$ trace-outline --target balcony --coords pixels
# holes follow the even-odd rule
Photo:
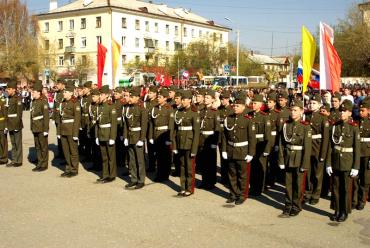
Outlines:
[[[65,49],[65,53],[75,53],[75,47],[73,46],[66,46]]]

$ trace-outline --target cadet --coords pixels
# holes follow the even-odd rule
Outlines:
[[[139,102],[140,96],[140,88],[134,87],[130,91],[129,105],[126,107],[124,115],[125,119],[124,130],[124,145],[128,146],[129,160],[129,167],[131,178],[131,182],[124,186],[128,189],[135,187],[135,189],[140,189],[144,187],[146,174],[145,170],[144,151],[144,143],[146,138],[148,123],[148,114],[142,103]]]
[[[194,160],[197,153],[198,146],[199,142],[199,134],[200,124],[199,115],[196,108],[191,106],[192,93],[188,90],[184,90],[182,93],[182,107],[176,110],[174,116],[175,125],[173,142],[173,152],[178,155],[181,170],[180,175],[180,185],[181,189],[177,196],[183,196],[187,197],[194,193],[195,179],[195,162]]]
[[[307,188],[305,194],[305,202],[306,202],[312,205],[316,205],[319,202],[322,186],[324,170],[324,160],[325,160],[329,142],[329,123],[327,117],[321,114],[320,115],[321,98],[322,97],[318,94],[312,96],[309,103],[309,110],[305,115],[305,120],[309,122],[311,127],[312,133],[312,147],[310,161],[311,161],[310,166],[307,172]]]
[[[171,154],[172,152],[170,148],[171,144],[171,138],[173,131],[174,126],[173,113],[172,107],[167,103],[167,99],[169,95],[167,89],[163,88],[159,90],[157,98],[158,102],[158,105],[154,106],[151,111],[149,115],[149,128],[148,135],[149,143],[157,147],[155,156],[157,167],[157,174],[154,180],[156,182],[160,182],[168,180],[171,170]]]
[[[204,101],[204,97],[206,90],[201,88],[196,91],[195,101],[195,105],[197,108],[198,112],[205,108]]]
[[[331,102],[332,100],[332,108],[330,110],[330,116],[329,118],[330,122],[334,123],[340,120],[340,113],[339,109],[341,100],[341,96],[340,93],[336,92],[335,92],[333,96]]]
[[[53,116],[52,118],[56,126],[56,130],[58,130],[61,123],[60,118],[60,110],[61,102],[62,104],[64,98],[63,96],[63,92],[65,88],[65,81],[61,79],[60,78],[57,82],[56,86],[57,90],[54,94],[54,100],[53,98],[54,103],[53,108]],[[57,135],[58,153],[58,157],[60,158],[64,158],[63,151],[61,143],[61,139],[60,135]]]
[[[92,143],[91,152],[90,151],[93,164],[93,166],[89,168],[89,170],[100,171],[101,169],[101,154],[99,145],[96,144],[96,129],[98,114],[98,110],[100,102],[99,97],[100,97],[100,93],[98,89],[92,89],[91,92],[92,101],[90,105],[89,106],[89,118],[87,134],[88,138],[95,142]]]
[[[218,110],[212,107],[215,100],[215,92],[212,90],[206,90],[204,98],[204,103],[205,107],[200,110],[200,132],[198,153],[197,158],[196,165],[200,170],[202,174],[202,183],[200,187],[208,190],[214,188],[217,181],[217,146],[219,139],[220,126],[219,119],[220,119]]]
[[[17,167],[22,166],[23,157],[22,140],[22,131],[23,127],[22,116],[23,109],[22,104],[22,98],[16,95],[17,85],[16,81],[12,81],[8,83],[6,91],[7,91],[8,95],[6,106],[7,116],[7,126],[5,130],[10,133],[9,134],[12,146],[11,156],[13,161],[5,166],[12,167]]]
[[[265,182],[267,170],[267,157],[270,153],[270,147],[267,145],[272,137],[271,136],[271,122],[268,117],[268,115],[261,110],[263,103],[263,99],[262,95],[254,95],[252,103],[253,112],[248,113],[251,117],[255,127],[256,131],[256,153],[251,163],[250,194],[257,196],[261,195],[265,188]]]
[[[92,99],[90,91],[91,91],[91,87],[92,83],[91,81],[88,81],[84,83],[82,91],[82,98],[80,99],[81,107],[81,125],[80,130],[81,128],[79,142],[80,140],[80,150],[85,157],[85,160],[90,161],[91,161],[92,156],[91,152],[92,140],[87,135],[88,128],[90,119],[89,116],[89,106],[91,105]]]
[[[36,167],[31,170],[39,172],[47,170],[48,166],[48,140],[49,124],[49,120],[48,103],[46,98],[41,93],[42,89],[42,85],[41,81],[37,81],[33,87],[32,96],[33,100],[32,102],[32,106],[30,110],[31,126],[31,130],[33,134],[34,138],[35,145],[37,157],[37,163]]]
[[[146,109],[149,114],[151,113],[153,108],[158,105],[157,97],[157,93],[158,89],[156,86],[150,86],[149,89],[147,97],[147,99],[144,103],[144,105]],[[155,172],[156,168],[156,160],[155,155],[157,148],[156,150],[156,146],[149,142],[147,143],[148,153],[148,172]]]
[[[8,160],[8,150],[7,131],[7,119],[5,103],[4,104],[5,99],[1,98],[0,101],[0,164],[7,164]]]
[[[369,192],[370,182],[370,163],[369,159],[370,155],[370,118],[369,120],[370,114],[370,99],[366,99],[359,105],[360,111],[360,116],[361,118],[359,123],[360,135],[361,148],[360,169],[358,178],[355,178],[354,183],[354,191],[353,195],[352,208],[356,208],[358,210],[363,210],[366,203],[366,200]]]
[[[180,163],[178,154],[172,153],[172,159],[174,166],[174,170],[171,175],[179,178],[181,169],[180,168]],[[173,109],[173,113],[175,113],[175,111],[181,108],[182,98],[181,90],[177,89],[179,90],[176,90],[174,100],[173,99],[174,104],[172,105]],[[172,149],[173,151],[173,147],[172,145]]]
[[[69,83],[65,88],[63,95],[64,99],[60,106],[60,124],[58,127],[57,133],[61,138],[62,147],[64,156],[66,161],[66,165],[65,172],[60,175],[63,177],[75,177],[78,173],[79,160],[78,147],[78,137],[80,125],[81,109],[77,100],[73,95],[74,90],[75,88],[73,84]]]
[[[173,107],[171,108],[176,108],[175,98],[176,96],[176,92],[178,92],[178,90],[175,86],[171,85],[168,90],[169,90],[169,96],[167,100],[167,103],[171,106]]]
[[[108,100],[110,93],[108,85],[104,85],[100,90],[100,97],[98,109],[97,113],[96,138],[96,144],[100,146],[101,155],[102,161],[102,177],[96,180],[100,183],[108,183],[114,181],[117,175],[116,156],[115,152],[116,150],[115,146],[115,142],[117,134],[117,119],[116,110],[111,101]]]
[[[125,100],[122,98],[123,88],[119,87],[117,87],[114,92],[114,101],[113,105],[116,111],[117,121],[117,133],[115,141],[115,146],[116,152],[115,150],[116,158],[116,162],[117,166],[123,166],[124,160],[124,155],[123,134],[123,124],[122,115],[124,108]]]
[[[299,100],[294,100],[291,104],[291,110],[290,119],[283,124],[279,142],[279,150],[278,163],[280,168],[285,170],[285,183],[286,189],[285,206],[281,217],[296,216],[299,214],[302,209],[302,205],[304,185],[304,172],[309,168],[311,151],[311,128],[308,122],[302,121],[301,118],[303,114],[303,103]]]
[[[221,152],[222,158],[228,161],[228,173],[230,184],[230,194],[226,202],[231,203],[235,202],[236,205],[243,204],[248,197],[249,191],[250,169],[250,163],[255,155],[256,143],[256,129],[252,121],[250,116],[246,114],[246,108],[245,104],[246,98],[244,93],[239,93],[235,98],[233,106],[234,112],[233,114],[226,117],[224,121],[224,131],[222,139],[222,148]]]
[[[351,119],[353,105],[350,100],[344,100],[340,106],[341,116],[341,121],[336,122],[331,129],[331,140],[327,155],[326,168],[327,173],[332,177],[333,184],[332,187],[333,194],[331,207],[335,209],[335,213],[329,218],[333,221],[343,222],[347,219],[348,215],[351,211],[351,199],[350,199],[352,179],[358,175],[360,164],[360,137],[358,125],[353,121]]]
[[[278,107],[279,113],[279,132],[280,132],[283,125],[289,118],[290,116],[290,110],[287,104],[288,104],[288,94],[285,92],[287,91],[283,91],[278,94],[278,103],[279,109]]]

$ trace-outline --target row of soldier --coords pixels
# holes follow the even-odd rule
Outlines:
[[[332,98],[333,108],[326,115],[325,106],[321,106],[321,96],[317,94],[312,96],[309,101],[309,111],[304,112],[303,102],[296,98],[287,107],[288,97],[286,91],[270,92],[266,99],[259,94],[253,95],[252,104],[246,107],[245,92],[222,92],[218,98],[215,91],[199,89],[195,93],[189,90],[181,90],[151,87],[143,102],[141,89],[136,87],[126,90],[119,88],[115,89],[113,98],[108,87],[104,86],[99,90],[91,88],[91,82],[87,82],[76,97],[74,85],[59,81],[57,85],[58,91],[55,96],[53,116],[57,130],[58,144],[66,162],[66,167],[62,177],[73,177],[78,174],[79,150],[87,158],[92,158],[94,165],[92,169],[102,168],[102,176],[97,181],[101,183],[109,183],[117,177],[117,163],[121,165],[127,162],[131,181],[124,187],[139,189],[144,187],[146,174],[144,154],[146,146],[149,159],[149,170],[157,170],[155,181],[167,181],[171,171],[171,164],[175,165],[175,174],[179,174],[181,189],[177,196],[184,197],[194,194],[196,170],[202,174],[202,184],[198,187],[206,189],[213,189],[217,181],[217,147],[221,155],[221,182],[231,190],[227,203],[241,204],[247,199],[249,194],[260,195],[277,181],[285,179],[286,193],[286,201],[282,216],[297,216],[302,209],[302,201],[315,205],[328,188],[332,189],[332,207],[335,211],[332,220],[345,221],[352,208],[363,209],[368,195],[369,177],[370,129],[368,120],[369,100],[364,100],[360,107],[361,120],[358,124],[351,119],[352,103],[347,100],[340,103],[340,95],[336,92]],[[34,171],[44,171],[47,167],[47,141],[49,122],[46,100],[40,96],[41,83],[36,83],[32,95],[34,99],[31,110],[31,129],[34,134],[38,161]],[[17,160],[17,138],[11,137],[13,162],[8,166],[18,166],[22,163]],[[354,198],[350,199],[349,191],[353,184],[355,191]],[[15,117],[8,111],[6,118],[8,123]],[[6,128],[12,135],[22,128],[12,130]],[[215,100],[220,98],[220,105],[217,109]],[[265,101],[268,107],[262,111]],[[13,85],[7,85],[11,91]]]

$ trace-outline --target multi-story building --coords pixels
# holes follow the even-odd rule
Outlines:
[[[183,8],[171,8],[163,4],[155,4],[151,1],[147,2],[134,0],[78,0],[58,8],[57,0],[50,0],[50,10],[46,13],[37,14],[41,34],[39,38],[45,59],[45,69],[47,73],[54,68],[59,74],[67,74],[80,69],[87,65],[92,68],[87,69],[85,79],[96,81],[96,67],[97,45],[98,41],[108,49],[103,79],[103,83],[111,84],[112,78],[112,68],[111,43],[113,39],[121,45],[121,59],[123,66],[119,69],[117,77],[118,79],[124,75],[126,69],[124,65],[129,62],[151,60],[151,62],[160,66],[165,66],[178,49],[182,49],[192,42],[201,39],[212,38],[218,42],[220,46],[226,46],[229,39],[229,28],[218,25],[212,21],[195,14]]]
[[[360,10],[362,11],[363,15],[363,19],[364,23],[368,23],[366,24],[370,25],[370,1],[369,1],[358,5]]]

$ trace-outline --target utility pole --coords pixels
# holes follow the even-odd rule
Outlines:
[[[274,39],[274,34],[272,31],[272,35],[271,46],[271,52],[270,56],[272,57],[273,53]]]
[[[237,76],[236,80],[236,84],[238,87],[239,79],[239,56],[240,50],[239,52],[240,48],[240,31],[238,28],[237,33],[237,65],[236,72]]]

